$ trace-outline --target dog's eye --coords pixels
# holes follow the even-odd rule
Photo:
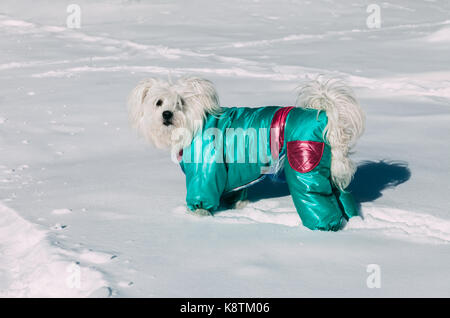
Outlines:
[[[156,106],[161,106],[163,103],[164,102],[160,99],[156,102]]]
[[[185,102],[183,98],[180,98],[179,104],[182,106],[185,106]]]

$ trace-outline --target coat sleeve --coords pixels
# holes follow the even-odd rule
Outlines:
[[[221,196],[224,191],[226,179],[226,170],[223,163],[212,163],[210,164],[197,165],[191,169],[190,169],[192,173],[186,175],[187,194],[186,199],[186,203],[190,210],[203,209],[210,211],[216,210],[219,206]]]
[[[183,170],[186,175],[186,182],[187,192],[186,201],[187,205],[190,210],[203,209],[210,211],[216,210],[219,206],[221,196],[224,191],[227,180],[227,171],[226,164],[221,160],[216,159],[221,157],[221,154],[216,153],[216,149],[212,148],[213,149],[203,149],[203,155],[201,157],[194,156],[197,160],[187,163],[185,155],[183,153],[183,162],[182,166]]]

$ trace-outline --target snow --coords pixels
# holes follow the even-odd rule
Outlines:
[[[30,1],[3,0],[0,13],[0,296],[133,297],[270,297],[330,296],[335,297],[450,296],[450,209],[449,192],[450,80],[449,40],[450,8],[447,0],[381,2],[381,29],[370,29],[366,25],[368,2],[352,0],[336,1],[267,0],[255,1],[129,1],[121,0],[77,1],[81,8],[81,29],[66,28],[66,2],[44,0]],[[238,210],[221,210],[209,219],[186,215],[184,175],[167,153],[148,146],[129,129],[125,104],[127,95],[140,79],[151,76],[172,77],[194,73],[214,81],[224,106],[291,105],[295,100],[295,89],[303,79],[319,74],[341,75],[353,86],[367,115],[367,128],[353,155],[360,167],[350,188],[361,206],[362,217],[352,219],[341,232],[334,233],[314,232],[302,227],[285,184],[265,181],[250,188],[250,204]],[[379,264],[381,272],[381,288],[367,288],[368,264]]]
[[[63,258],[57,241],[49,242],[46,238],[46,232],[35,225],[22,218],[14,211],[1,204],[0,209],[0,252],[2,259],[0,266],[1,287],[0,296],[5,297],[84,297],[89,296],[107,286],[100,272],[87,266],[83,266],[75,261]],[[79,280],[79,285],[75,284]]]
[[[431,34],[427,37],[427,40],[430,42],[450,42],[450,27],[445,27],[447,28],[443,28]]]

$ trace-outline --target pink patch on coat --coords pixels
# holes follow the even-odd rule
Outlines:
[[[288,141],[287,144],[287,155],[290,166],[296,171],[302,173],[306,173],[312,171],[319,163],[322,157],[325,146],[323,142],[305,141]]]

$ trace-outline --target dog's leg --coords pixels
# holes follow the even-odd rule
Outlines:
[[[207,216],[212,216],[211,212],[207,211],[209,210],[201,209],[197,209],[193,211],[189,210],[188,212],[191,213],[195,214],[194,215],[202,217]]]
[[[235,191],[228,194],[223,197],[223,203],[228,207],[237,209],[241,209],[248,205],[249,201],[247,198],[248,191],[247,189],[243,189],[241,190]]]
[[[326,114],[308,110],[296,109],[290,112],[286,126],[285,135],[287,158],[285,165],[285,177],[295,206],[304,226],[314,230],[339,230],[343,221],[343,213],[334,193],[331,178],[331,147],[324,141],[323,132],[327,122]]]
[[[323,153],[319,163],[315,168],[308,172],[301,172],[295,161],[292,157],[294,154],[295,149],[292,148],[296,146],[295,141],[291,147],[287,149],[288,154],[291,158],[285,165],[285,170],[286,180],[297,211],[302,221],[303,225],[313,230],[336,231],[340,229],[343,221],[343,213],[333,191],[330,176],[330,169],[331,155],[330,148],[324,145]]]
[[[242,209],[246,207],[250,202],[249,200],[240,200],[235,203],[235,209]]]

